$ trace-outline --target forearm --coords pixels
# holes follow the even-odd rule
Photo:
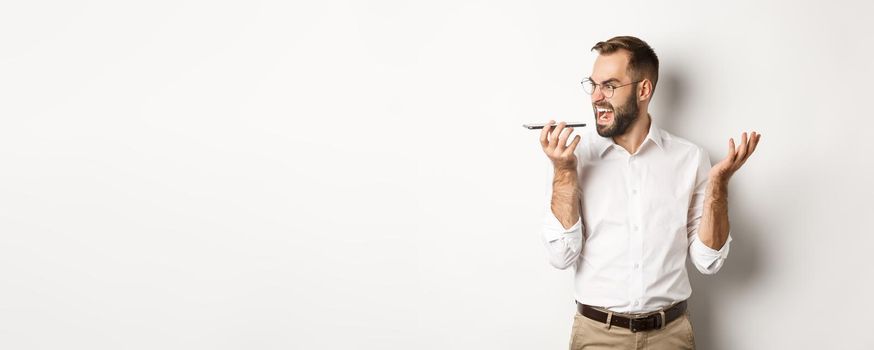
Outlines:
[[[577,172],[573,170],[556,169],[553,180],[553,185],[551,203],[551,209],[553,213],[565,229],[572,227],[580,218],[579,214],[580,210],[580,202],[579,197],[580,195]]]
[[[728,213],[728,192],[727,194],[728,181],[718,178],[711,178],[709,182],[705,198],[700,229],[698,235],[702,243],[714,250],[720,250],[727,241],[730,228]]]

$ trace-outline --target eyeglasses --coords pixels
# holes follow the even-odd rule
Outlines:
[[[619,88],[641,82],[644,80],[637,81],[622,85],[615,86],[610,84],[598,84],[593,82],[590,78],[585,78],[581,83],[584,90],[588,94],[593,94],[596,88],[600,86],[602,94],[607,98],[611,98],[614,94],[614,90]]]

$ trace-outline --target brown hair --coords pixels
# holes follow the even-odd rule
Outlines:
[[[654,51],[647,43],[640,39],[632,36],[617,36],[605,41],[599,42],[593,46],[591,50],[599,52],[599,54],[608,54],[616,52],[619,50],[626,50],[629,55],[628,71],[631,77],[636,81],[644,78],[649,79],[652,83],[654,92],[658,77],[659,60]]]

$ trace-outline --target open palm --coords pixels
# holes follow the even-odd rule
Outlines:
[[[740,169],[755,150],[758,143],[762,135],[752,131],[748,139],[746,131],[742,135],[740,145],[736,147],[732,137],[729,141],[729,148],[727,156],[721,161],[712,167],[710,173],[711,178],[717,178],[727,180],[739,169]]]

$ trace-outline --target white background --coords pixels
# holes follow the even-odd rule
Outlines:
[[[41,1],[2,2],[0,14],[0,349],[566,349],[574,310],[570,272],[551,268],[538,237],[549,166],[534,133],[519,125],[551,119],[592,121],[588,99],[577,83],[592,70],[592,44],[616,35],[635,35],[651,43],[662,61],[661,76],[650,111],[659,125],[708,149],[714,162],[724,155],[726,140],[750,129],[764,134],[756,153],[730,184],[733,245],[725,268],[713,278],[693,273],[692,314],[700,349],[872,349],[872,181],[874,170],[871,154],[872,5],[851,1],[748,1],[712,4],[700,2],[466,1],[417,2]]]

